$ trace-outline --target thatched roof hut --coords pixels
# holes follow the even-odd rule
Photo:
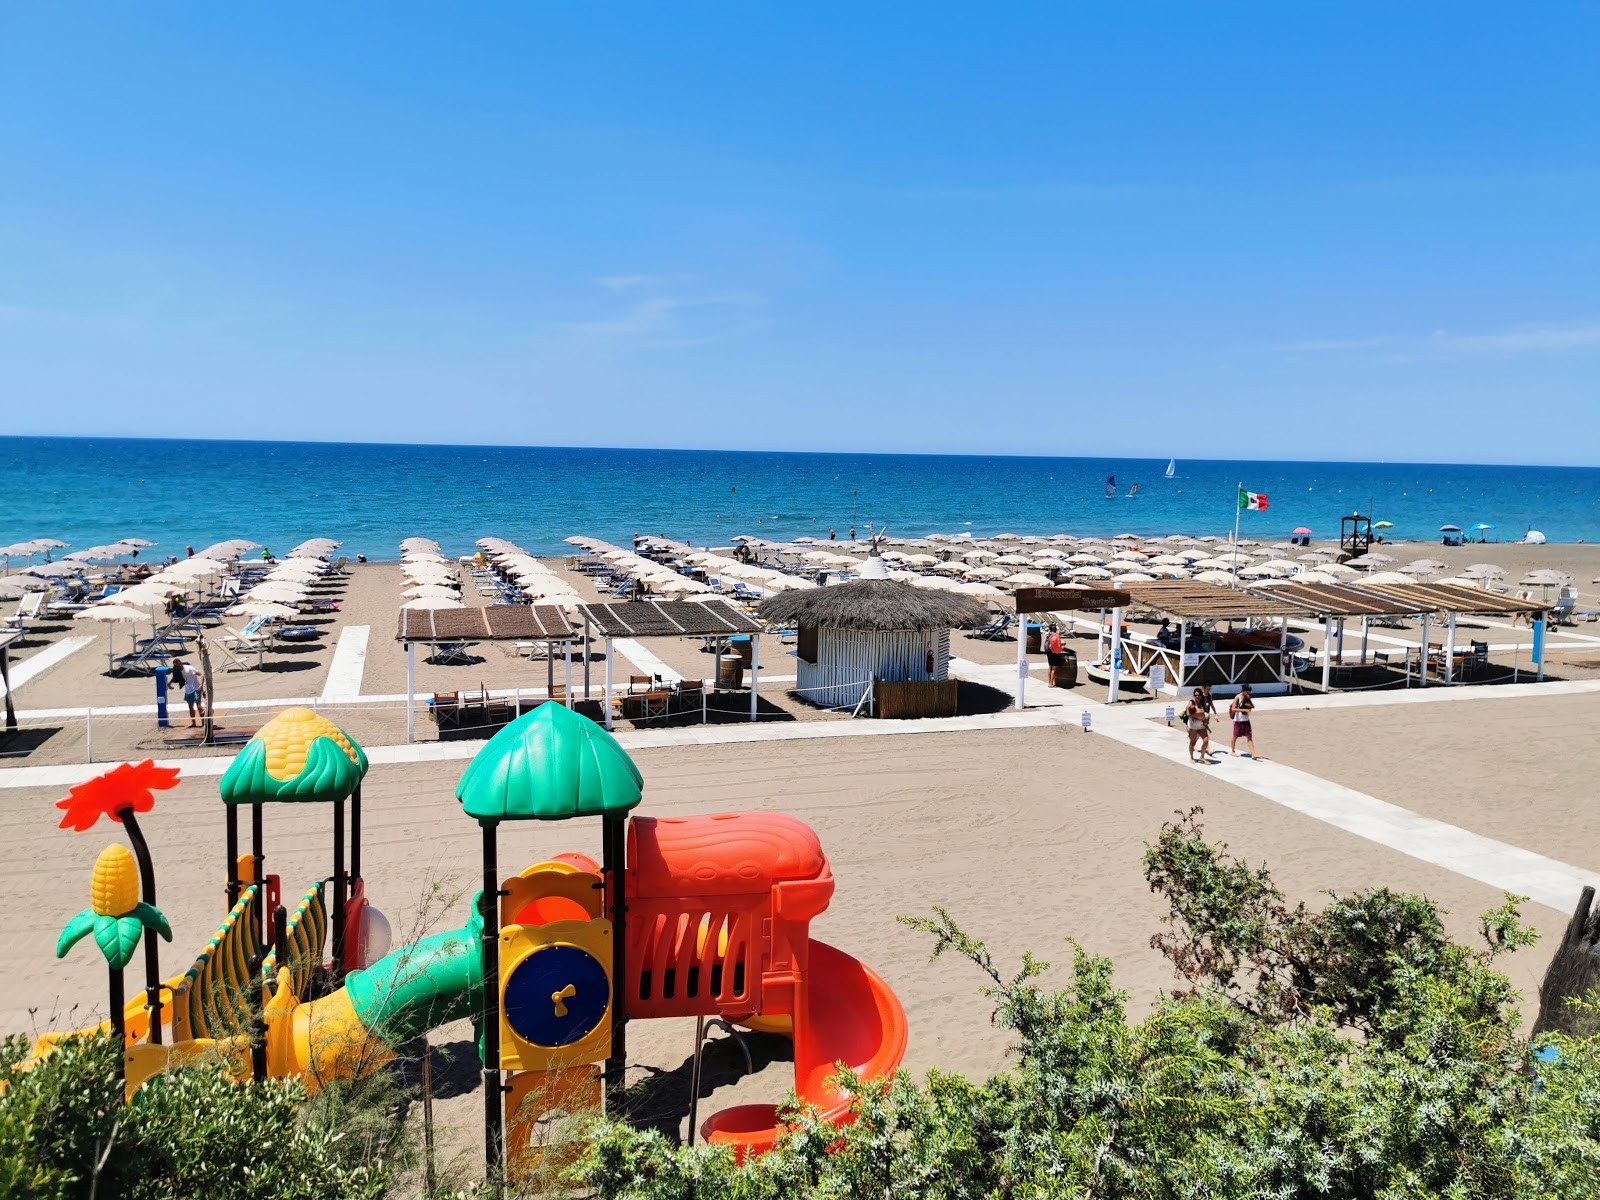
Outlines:
[[[759,610],[761,618],[773,624],[875,632],[973,628],[989,622],[987,606],[971,597],[917,587],[893,580],[864,579],[839,585],[778,594],[765,600]]]
[[[954,715],[957,702],[956,681],[949,678],[950,632],[952,628],[972,628],[988,623],[987,605],[975,599],[880,578],[865,578],[850,583],[779,594],[762,602],[760,616],[772,624],[797,627],[797,693],[824,707],[858,710],[870,696],[878,715],[917,716]]]

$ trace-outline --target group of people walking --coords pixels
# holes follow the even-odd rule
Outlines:
[[[1211,759],[1211,723],[1217,713],[1209,684],[1195,688],[1182,716],[1188,733],[1190,762],[1205,763]],[[1238,756],[1238,743],[1242,738],[1247,742],[1249,756],[1254,760],[1258,757],[1253,737],[1253,720],[1254,702],[1249,683],[1244,683],[1229,705],[1228,714],[1232,724],[1231,755]]]

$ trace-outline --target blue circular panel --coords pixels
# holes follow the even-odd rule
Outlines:
[[[582,1039],[599,1025],[609,1006],[609,984],[603,964],[587,951],[573,946],[557,945],[539,949],[516,964],[507,979],[503,994],[504,1016],[509,1027],[526,1042],[543,1047],[567,1046]]]

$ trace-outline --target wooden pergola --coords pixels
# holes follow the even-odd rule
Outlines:
[[[415,723],[415,646],[419,643],[434,645],[484,641],[528,641],[561,642],[565,644],[567,691],[570,704],[571,643],[578,635],[562,608],[552,605],[490,605],[492,606],[437,609],[401,609],[396,639],[405,644],[407,657],[407,743],[414,741]],[[547,653],[547,676],[553,685],[553,661]]]
[[[723,599],[662,601],[632,601],[581,604],[578,608],[583,616],[586,636],[591,629],[605,639],[605,728],[613,727],[613,640],[617,638],[673,637],[684,638],[723,638],[739,635],[750,636],[751,648],[750,721],[758,720],[759,636],[766,626],[743,610]],[[587,654],[585,658],[585,691],[588,695]]]
[[[1164,665],[1171,687],[1179,693],[1202,673],[1219,675],[1217,679],[1200,678],[1199,683],[1216,683],[1225,688],[1247,682],[1264,692],[1286,690],[1282,666],[1288,618],[1307,615],[1308,610],[1299,604],[1221,585],[1184,580],[1122,583],[1134,602],[1179,620],[1179,644],[1176,648],[1122,638],[1120,626],[1111,635],[1120,641],[1123,652],[1144,672],[1153,664]],[[1188,629],[1190,622],[1230,621],[1262,618],[1279,622],[1277,645],[1236,651],[1190,652]]]
[[[1358,616],[1362,622],[1362,649],[1359,664],[1366,663],[1368,624],[1373,617],[1419,617],[1422,623],[1421,643],[1426,656],[1431,615],[1444,613],[1447,631],[1443,667],[1446,685],[1454,682],[1456,618],[1460,616],[1529,616],[1535,622],[1534,661],[1538,678],[1543,676],[1543,626],[1549,605],[1459,584],[1376,584],[1354,580],[1347,584],[1319,584],[1297,583],[1292,579],[1271,586],[1257,588],[1254,594],[1294,603],[1323,619],[1324,627],[1322,689],[1329,691],[1335,656],[1343,663],[1342,643],[1345,619]],[[1428,685],[1425,661],[1421,673],[1421,687]]]

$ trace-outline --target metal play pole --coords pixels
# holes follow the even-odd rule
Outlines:
[[[491,1187],[498,1188],[503,1160],[503,1084],[499,1064],[500,1052],[499,999],[499,890],[496,825],[486,822],[482,827],[482,889],[478,905],[482,922],[480,971],[482,987],[482,1040],[483,1044],[482,1081],[484,1099],[486,1176]]]

